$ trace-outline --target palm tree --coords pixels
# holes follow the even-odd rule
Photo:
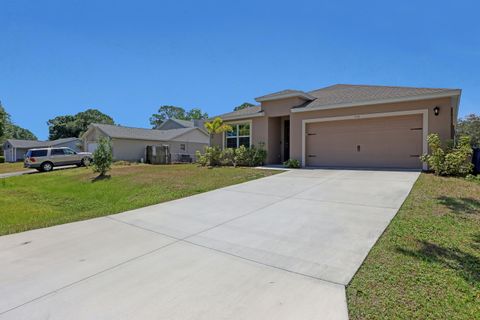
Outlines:
[[[216,134],[220,134],[226,132],[232,131],[234,129],[229,125],[222,122],[224,121],[220,118],[218,117],[213,120],[209,122],[205,122],[204,126],[207,131],[210,135],[210,140],[212,140],[213,136]]]

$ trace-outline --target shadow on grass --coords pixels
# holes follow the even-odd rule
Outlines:
[[[413,250],[397,247],[397,251],[405,255],[413,257],[433,264],[439,264],[456,272],[468,282],[475,286],[479,284],[480,280],[480,259],[472,254],[463,251],[457,248],[445,248],[429,242],[427,241],[418,241],[421,248],[417,250]],[[480,244],[480,234],[474,236],[472,247],[479,246]]]
[[[441,204],[447,207],[456,213],[475,214],[480,214],[480,201],[470,198],[458,198],[452,197],[442,196],[437,198]]]
[[[111,179],[111,176],[109,175],[104,175],[102,176],[98,176],[94,178],[92,178],[91,182],[92,180],[92,184],[93,183],[100,181],[107,180]]]

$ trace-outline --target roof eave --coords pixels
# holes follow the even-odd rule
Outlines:
[[[251,114],[247,115],[236,116],[230,117],[223,117],[219,116],[223,121],[238,120],[253,118],[257,117],[261,117],[265,116],[265,114],[264,112],[260,112],[260,113]]]
[[[398,98],[393,98],[377,100],[371,100],[367,101],[336,104],[307,108],[296,108],[291,109],[291,113],[306,112],[333,109],[351,107],[389,103],[406,102],[410,101],[423,100],[427,100],[439,98],[452,97],[461,95],[461,89],[456,89],[440,93],[422,95],[406,97]]]
[[[307,101],[312,101],[316,99],[316,98],[306,93],[298,92],[292,92],[294,93],[279,94],[279,95],[268,97],[270,96],[264,96],[255,98],[255,101],[260,102],[271,101],[289,98],[296,97],[298,97],[306,100]]]

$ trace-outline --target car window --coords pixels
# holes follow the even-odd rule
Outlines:
[[[60,155],[64,155],[64,150],[62,149],[52,149],[51,152],[51,156]]]
[[[46,149],[44,150],[31,150],[27,153],[30,153],[30,157],[43,157],[47,156],[47,151]]]
[[[66,148],[68,149],[63,149],[65,154],[71,155],[75,154],[75,150],[74,152],[72,149]]]

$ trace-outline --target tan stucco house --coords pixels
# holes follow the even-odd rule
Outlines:
[[[115,125],[99,124],[92,124],[82,136],[84,151],[92,152],[97,148],[99,139],[106,136],[111,139],[113,158],[116,160],[137,161],[146,160],[146,152],[147,146],[167,146],[172,157],[172,160],[175,161],[183,156],[188,156],[194,160],[196,150],[202,151],[209,143],[210,137],[206,131],[197,127],[182,127],[163,130],[128,127]]]
[[[400,87],[338,84],[313,91],[287,90],[265,95],[255,99],[260,105],[220,115],[225,122],[231,124],[234,130],[214,137],[212,143],[224,147],[237,147],[241,145],[263,146],[268,152],[267,164],[278,164],[290,158],[299,160],[305,167],[358,167],[401,168],[416,169],[425,168],[418,157],[428,151],[427,140],[428,133],[438,133],[443,140],[453,139],[461,93],[458,89]]]

